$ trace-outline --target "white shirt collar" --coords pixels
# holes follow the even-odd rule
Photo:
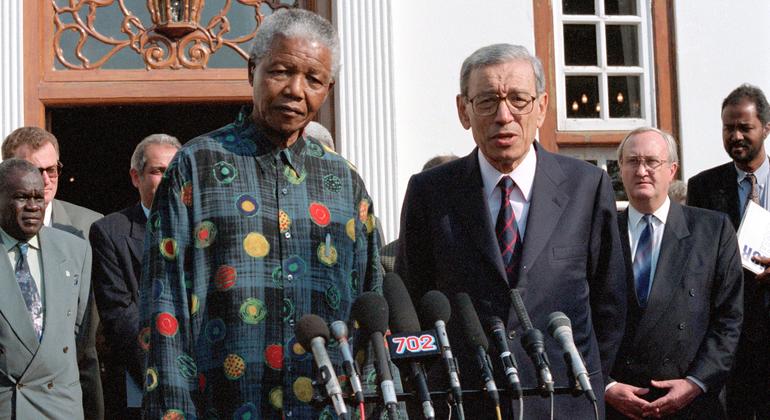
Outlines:
[[[7,233],[0,227],[0,237],[2,240],[4,250],[8,253],[16,246],[19,241],[11,236]],[[38,235],[36,235],[28,241],[29,246],[35,249],[40,249],[38,238]]]
[[[53,201],[51,201],[46,207],[44,212],[44,216],[43,225],[49,227],[53,226],[52,225],[52,210],[53,204],[52,206]]]
[[[535,174],[537,162],[537,155],[532,143],[525,157],[519,165],[510,174],[504,174],[500,172],[489,163],[479,148],[478,157],[480,170],[484,187],[485,199],[489,200],[497,185],[502,177],[507,175],[511,177],[527,202],[530,200]]]
[[[666,196],[664,203],[657,209],[652,213],[655,219],[659,220],[661,224],[665,225],[671,204],[670,199]],[[632,206],[634,205],[629,202],[628,211],[628,219],[629,227],[636,227],[644,215],[644,214],[640,212]]]
[[[145,217],[149,220],[150,209],[149,209],[146,207],[141,203],[140,204],[144,213]]]

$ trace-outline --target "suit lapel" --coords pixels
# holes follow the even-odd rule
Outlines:
[[[466,237],[470,238],[480,252],[496,269],[499,275],[499,279],[507,287],[507,279],[495,233],[486,199],[478,161],[478,148],[465,157],[465,169],[463,178],[455,181],[456,188],[452,188],[450,193],[455,195],[449,202],[454,203],[455,209],[461,220],[468,221],[461,224]]]
[[[687,242],[690,234],[682,207],[672,201],[664,231],[653,283],[647,307],[640,320],[635,340],[646,337],[664,314],[671,313],[668,309],[676,292],[684,278],[684,271],[687,265],[691,247]]]
[[[39,236],[43,258],[43,272],[45,303],[45,317],[43,337],[44,343],[47,336],[56,335],[60,333],[50,328],[51,322],[56,316],[61,316],[64,312],[64,304],[71,294],[71,287],[76,280],[81,281],[78,277],[80,273],[74,273],[67,270],[65,266],[66,260],[57,243],[50,238],[46,229],[41,229]]]
[[[0,288],[3,292],[0,295],[0,311],[14,332],[16,336],[29,352],[30,356],[35,354],[39,346],[39,342],[33,326],[29,312],[16,280],[14,268],[6,254],[0,256]]]
[[[715,201],[716,209],[722,209],[727,213],[735,228],[737,230],[740,224],[741,219],[737,178],[737,171],[733,163],[729,162],[723,166],[723,174],[717,178],[717,182],[712,194],[712,199]]]
[[[142,262],[146,224],[147,221],[140,203],[138,205],[134,207],[129,215],[129,219],[131,224],[130,231],[127,241],[128,246],[135,262],[138,263]]]
[[[537,155],[537,164],[523,245],[522,257],[519,269],[518,283],[515,287],[526,288],[527,278],[526,274],[540,254],[551,236],[569,200],[569,196],[559,189],[559,185],[567,178],[561,167],[552,156],[536,143],[535,147]]]

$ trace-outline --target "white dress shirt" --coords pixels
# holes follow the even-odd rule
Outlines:
[[[487,201],[493,227],[497,219],[501,204],[501,191],[497,184],[505,176],[510,176],[516,184],[510,196],[510,200],[518,227],[520,239],[524,240],[527,219],[537,162],[537,158],[534,146],[530,145],[529,151],[523,160],[512,172],[505,174],[500,172],[490,164],[479,149],[478,157],[484,189],[484,195]]]
[[[27,253],[27,260],[31,275],[36,285],[40,295],[43,312],[43,321],[45,318],[45,298],[43,277],[42,253],[37,235],[27,242],[29,245]],[[10,262],[13,271],[15,270],[20,254],[17,245],[19,241],[9,235],[0,227],[0,237],[2,240],[3,247]]]

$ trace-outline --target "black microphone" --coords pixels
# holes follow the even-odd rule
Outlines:
[[[422,297],[420,304],[420,319],[424,328],[435,328],[441,351],[442,356],[448,373],[451,392],[452,401],[456,407],[457,413],[459,419],[464,419],[464,412],[462,404],[462,391],[459,378],[459,372],[457,363],[452,354],[451,348],[446,330],[446,325],[451,315],[451,309],[449,301],[445,295],[439,291],[435,290],[431,290]]]
[[[505,326],[501,319],[496,316],[488,318],[488,328],[495,343],[500,359],[505,370],[505,374],[511,387],[516,391],[520,399],[522,395],[522,390],[520,380],[518,373],[518,367],[514,356],[509,349]]]
[[[475,350],[483,381],[488,395],[494,403],[497,410],[499,411],[500,402],[499,395],[492,371],[491,361],[487,353],[488,345],[488,341],[480,322],[470,297],[467,293],[458,293],[455,297],[455,301],[460,325],[463,332],[468,338],[471,345]]]
[[[329,330],[325,321],[317,315],[311,314],[306,314],[298,322],[295,329],[295,333],[297,340],[307,352],[312,352],[316,363],[320,371],[321,379],[325,385],[327,393],[331,399],[338,416],[347,418],[348,411],[343,399],[342,392],[335,372],[327,353],[325,346],[329,338]]]
[[[387,273],[384,278],[383,283],[383,293],[390,308],[389,315],[389,324],[393,333],[416,333],[420,331],[420,326],[416,312],[412,303],[411,298],[400,277],[394,273]],[[435,419],[435,412],[430,395],[424,370],[420,363],[410,359],[409,364],[411,369],[412,379],[415,384],[415,388],[423,410],[423,415],[425,419]]]
[[[385,346],[384,335],[388,328],[388,317],[389,311],[387,302],[382,296],[374,292],[364,292],[357,298],[352,307],[353,317],[369,335],[376,359],[375,367],[380,381],[380,389],[383,400],[387,408],[390,418],[394,420],[398,419],[398,414],[396,394],[389,363],[389,354]]]
[[[545,352],[544,337],[540,330],[534,328],[528,315],[520,294],[517,289],[512,289],[510,294],[514,309],[525,330],[522,336],[522,344],[533,364],[538,371],[537,379],[539,387],[547,394],[552,394],[554,391],[554,382],[550,371],[548,358]]]
[[[554,312],[549,315],[548,331],[561,345],[569,362],[573,375],[578,382],[579,388],[583,390],[591,401],[596,402],[597,399],[591,385],[588,373],[581,356],[574,342],[570,320],[563,312]]]
[[[332,333],[339,344],[340,350],[343,357],[343,367],[349,379],[352,389],[359,404],[364,403],[364,398],[362,385],[360,379],[348,340],[349,330],[345,322],[339,320],[333,322],[330,327]]]

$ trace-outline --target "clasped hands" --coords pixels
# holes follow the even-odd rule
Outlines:
[[[666,391],[666,394],[651,402],[640,398],[649,393],[651,389],[637,387],[619,382],[610,387],[605,394],[605,401],[622,414],[634,420],[646,418],[660,418],[674,414],[691,403],[695,398],[703,392],[701,388],[687,378],[661,381],[651,380],[651,386]]]

